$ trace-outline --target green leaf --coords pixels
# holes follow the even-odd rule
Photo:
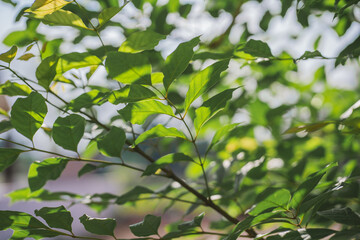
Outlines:
[[[336,240],[353,239],[358,239],[360,236],[360,228],[356,228],[354,229],[346,229],[338,232],[333,236],[329,239],[332,240]]]
[[[154,49],[155,46],[158,45],[159,41],[166,38],[166,36],[161,34],[156,33],[150,30],[145,30],[147,31],[136,32],[130,35],[125,42],[123,42],[119,49],[119,52],[124,52],[135,53],[140,52],[146,50],[150,50]]]
[[[110,95],[108,97],[108,101],[111,103],[116,105],[120,103],[126,103],[135,102],[147,99],[155,98],[157,96],[154,92],[147,88],[141,85],[137,84],[132,84],[134,85],[128,85],[118,90],[116,90],[112,91]]]
[[[197,73],[190,83],[189,89],[186,96],[185,101],[185,106],[184,104],[185,111],[186,113],[190,106],[203,92],[207,91],[217,83],[220,79],[220,74],[228,68],[229,60],[226,60],[218,62]]]
[[[316,50],[312,52],[308,51],[304,51],[306,52],[298,59],[300,60],[304,60],[312,58],[320,57],[323,58],[322,54],[317,50]]]
[[[98,27],[97,25],[97,29],[101,28],[103,26],[123,8],[124,7],[110,7],[105,9],[100,13],[98,17],[99,25]]]
[[[334,164],[329,164],[323,169],[322,170],[310,175],[307,179],[307,180],[300,184],[296,191],[295,191],[289,204],[289,206],[293,208],[293,209],[297,209],[304,199],[317,185],[323,176],[325,175],[326,171],[334,166]]]
[[[166,137],[175,137],[185,139],[187,139],[183,132],[180,131],[175,128],[165,128],[163,125],[159,124],[151,129],[139,135],[135,141],[135,145],[137,145],[146,140],[151,138]]]
[[[164,75],[162,72],[155,72],[151,74],[151,79],[152,85],[158,84],[162,84],[163,83]]]
[[[175,116],[171,107],[160,102],[155,100],[145,100],[147,101],[143,101],[129,104],[125,107],[117,112],[123,117],[125,121],[129,121],[134,124],[143,124],[148,117],[155,114],[165,114],[170,116],[175,117]]]
[[[24,54],[17,59],[20,60],[26,61],[34,57],[35,57],[35,55],[31,53],[28,53]]]
[[[0,134],[5,132],[11,129],[13,129],[13,126],[11,125],[11,121],[5,120],[1,121],[0,122]]]
[[[53,55],[44,59],[37,68],[36,71],[36,76],[38,80],[39,85],[43,87],[48,90],[51,83],[55,77],[56,75],[56,69],[59,58],[55,55]]]
[[[38,129],[42,126],[45,116],[47,112],[47,107],[44,99],[42,95],[36,92],[32,92],[28,97],[24,98],[18,98],[12,107],[11,114],[11,123],[14,128],[20,133],[31,140]]]
[[[95,105],[102,105],[106,100],[106,94],[96,89],[94,89],[90,91],[82,94],[78,97],[72,100],[67,106],[68,108],[74,112],[78,112],[83,108],[90,108]]]
[[[28,178],[28,180],[29,186],[32,192],[33,192],[40,189],[45,185],[48,180],[55,180],[60,177],[60,176],[62,172],[65,168],[68,162],[68,160],[64,158],[50,158],[42,161],[43,162],[37,161],[32,163],[29,169]]]
[[[131,231],[135,236],[140,237],[144,236],[157,235],[158,233],[158,229],[160,225],[161,221],[161,217],[156,216],[148,214],[148,215],[145,216],[144,220],[140,222],[129,226]]]
[[[12,46],[11,49],[4,53],[0,54],[0,61],[2,61],[10,64],[11,61],[15,58],[17,51],[18,48],[16,46]]]
[[[82,137],[84,133],[85,125],[85,120],[84,118],[80,116],[75,114],[70,115],[63,118],[62,117],[58,117],[53,126],[53,135],[52,135],[55,142],[55,143],[59,145],[65,149],[71,150],[77,152],[77,148],[78,144]]]
[[[83,216],[79,218],[81,222],[87,231],[95,234],[102,235],[107,235],[114,236],[114,230],[116,226],[116,222],[115,219],[105,218],[94,218],[87,216],[89,215],[84,214]]]
[[[85,174],[93,171],[97,169],[98,167],[98,166],[91,164],[86,164],[79,170],[78,175],[78,177],[80,177]]]
[[[336,60],[335,65],[336,66],[340,64],[340,63],[344,64],[347,58],[350,57],[358,57],[360,54],[360,36],[359,36],[350,44],[342,50]]]
[[[163,70],[164,77],[163,82],[166,91],[168,91],[168,89],[172,82],[180,75],[184,72],[192,58],[194,54],[193,48],[197,45],[200,41],[199,37],[196,37],[191,40],[187,42],[183,43],[182,43],[177,47],[175,51],[168,56],[165,62],[165,66]]]
[[[112,127],[108,133],[99,139],[97,141],[98,148],[101,153],[106,156],[120,157],[122,149],[126,139],[126,136],[124,130],[120,128],[116,127]]]
[[[151,73],[152,69],[149,61],[146,55],[142,53],[134,53],[116,52],[112,52],[108,54],[105,65],[110,77],[122,83],[127,84],[134,84],[132,83],[151,85]]]
[[[82,198],[82,196],[75,194],[67,192],[50,192],[44,189],[36,190],[38,191],[31,192],[30,188],[22,188],[9,193],[6,195],[11,199],[11,203],[22,201],[36,200],[39,201],[62,201],[67,200],[70,198]]]
[[[66,210],[64,206],[59,206],[61,207],[44,207],[39,210],[35,210],[36,217],[37,216],[39,216],[44,219],[49,226],[53,228],[57,228],[64,229],[70,232],[72,232],[72,226],[73,219],[70,212]]]
[[[286,130],[283,134],[287,134],[296,133],[304,131],[309,132],[309,133],[312,132],[319,130],[325,127],[330,124],[335,123],[331,121],[324,121],[326,122],[321,122],[304,125],[299,126],[290,128],[291,129]]]
[[[12,229],[13,231],[11,239],[26,239],[28,238],[39,239],[55,237],[55,236],[62,235],[61,232],[57,232],[49,230],[49,228],[37,219],[29,214],[23,212],[11,211],[0,211],[0,230],[2,231],[8,229]]]
[[[217,131],[213,137],[209,146],[208,147],[207,152],[215,145],[219,142],[233,129],[240,124],[238,123],[233,123],[235,124],[230,124],[223,127],[218,130]]]
[[[182,161],[193,162],[194,160],[190,157],[182,153],[172,153],[174,154],[169,154],[162,157],[157,160],[153,163],[152,163],[148,166],[147,167],[143,173],[142,176],[149,176],[155,173],[157,170],[166,166],[173,163]]]
[[[136,187],[122,195],[117,198],[116,203],[120,205],[137,200],[142,194],[150,194],[154,193],[153,191],[145,187],[140,186],[136,186]]]
[[[42,18],[40,19],[46,24],[55,25],[66,26],[77,27],[85,29],[90,30],[84,23],[79,16],[69,11],[63,10],[61,9],[57,11],[52,13],[53,14],[46,15]]]
[[[196,216],[193,220],[185,222],[182,223],[178,225],[178,229],[182,231],[186,231],[190,229],[191,229],[202,226],[201,225],[201,223],[205,214],[206,213],[201,213],[200,215]]]
[[[97,66],[102,64],[102,60],[96,56],[92,55],[87,52],[80,53],[78,52],[74,52],[60,56],[56,68],[56,72],[57,74],[61,74],[66,72],[72,69],[77,69],[86,67]]]
[[[266,43],[259,40],[255,40],[251,39],[241,48],[237,50],[242,51],[251,55],[255,57],[261,57],[266,58],[273,57],[273,56],[269,47]]]
[[[18,149],[4,148],[0,148],[0,172],[2,172],[3,171],[14,163],[18,157],[20,153],[24,152],[23,151]]]
[[[317,212],[317,214],[323,217],[334,221],[339,223],[353,226],[360,225],[360,215],[348,207],[344,207],[346,208],[336,208],[324,211]]]
[[[35,15],[35,17],[41,18],[58,10],[70,3],[69,1],[61,0],[36,0],[29,9],[28,9],[24,12],[28,12],[31,13]]]
[[[288,203],[291,198],[291,195],[289,191],[285,189],[271,189],[272,193],[267,196],[260,201],[256,201],[259,202],[253,207],[249,213],[251,215],[255,216],[271,208],[286,208],[286,207]],[[262,195],[258,196],[261,197],[261,196]]]
[[[197,133],[198,133],[203,125],[225,107],[227,102],[232,98],[232,93],[237,89],[233,88],[235,89],[228,89],[212,97],[203,103],[203,104],[200,108],[196,109],[196,117],[194,123],[195,128]]]
[[[0,85],[0,95],[15,96],[27,96],[31,93],[31,89],[26,85],[22,85],[15,82],[6,81],[5,83]]]

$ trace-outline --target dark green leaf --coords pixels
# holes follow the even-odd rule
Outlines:
[[[47,112],[47,107],[44,99],[42,95],[36,92],[32,92],[28,97],[24,98],[18,98],[12,107],[11,114],[11,123],[14,128],[20,133],[31,140],[38,129],[42,126],[45,116]]]
[[[108,133],[99,139],[97,141],[98,148],[100,152],[106,156],[120,157],[122,149],[126,139],[126,136],[124,130],[120,128],[116,127],[112,127]]]
[[[201,214],[197,216],[192,220],[190,221],[184,222],[178,225],[178,229],[182,231],[186,231],[190,229],[191,229],[202,226],[201,225],[201,223],[205,214],[203,213],[201,213]]]
[[[347,57],[358,57],[360,54],[360,36],[356,39],[350,44],[342,50],[336,60],[335,65],[336,66],[340,64],[340,63],[344,63],[345,60],[346,62]]]
[[[40,189],[45,185],[48,180],[55,180],[60,177],[60,176],[62,172],[65,168],[68,162],[68,160],[63,158],[51,158],[41,161],[43,162],[37,161],[32,163],[29,169],[28,178],[28,180],[29,186],[32,192]]]
[[[184,106],[186,113],[192,102],[194,102],[203,92],[207,91],[217,83],[220,79],[220,74],[228,68],[229,60],[225,60],[216,63],[197,73],[190,83],[189,89],[186,96],[185,100],[185,104]]]
[[[64,229],[70,232],[72,232],[72,227],[71,227],[73,220],[73,219],[70,212],[66,210],[64,206],[59,206],[61,207],[44,207],[39,210],[35,210],[36,217],[37,216],[39,216],[44,219],[49,226],[53,228],[57,228]]]
[[[98,29],[102,27],[104,25],[113,17],[124,7],[110,7],[105,9],[100,13],[98,17],[99,25],[100,26],[97,26]]]
[[[87,164],[85,165],[80,169],[78,173],[78,177],[80,177],[85,174],[95,170],[98,168],[96,165],[91,164]]]
[[[116,222],[115,219],[105,218],[94,218],[87,216],[89,215],[84,214],[83,216],[79,218],[81,222],[87,231],[95,234],[102,235],[107,235],[114,236],[114,230],[116,226]]]
[[[221,139],[225,137],[229,132],[237,126],[240,124],[238,123],[233,123],[235,124],[230,124],[223,127],[217,130],[217,131],[213,137],[209,146],[207,150],[208,151],[216,144],[221,141]]]
[[[196,37],[191,40],[187,42],[183,43],[180,44],[173,53],[172,53],[167,57],[163,71],[164,75],[163,83],[166,90],[167,91],[172,82],[181,74],[184,72],[193,56],[194,52],[193,49],[200,41],[199,37]]]
[[[142,53],[136,53],[116,52],[112,52],[108,54],[105,65],[110,77],[122,83],[127,84],[134,84],[132,83],[151,85],[151,73],[152,69],[148,59],[146,55]]]
[[[52,14],[46,15],[42,18],[43,23],[53,25],[67,26],[83,28],[88,30],[89,28],[87,27],[79,16],[75,14],[70,11],[66,11],[61,9],[54,12]]]
[[[351,208],[347,207],[345,208],[336,208],[324,211],[317,212],[317,214],[323,217],[334,221],[339,223],[353,226],[358,225],[360,225],[360,215],[352,210]]]
[[[26,85],[22,85],[14,82],[6,81],[5,83],[0,85],[0,95],[15,96],[27,96],[31,93],[31,89]]]
[[[254,40],[252,39],[248,41],[242,48],[238,49],[239,50],[249,54],[255,57],[261,57],[266,58],[273,57],[273,56],[269,47],[267,44],[259,40]]]
[[[346,229],[336,233],[335,235],[330,238],[330,240],[336,240],[353,239],[359,239],[360,237],[360,228],[355,228],[357,229]]]
[[[6,120],[2,120],[4,121],[0,121],[0,134],[5,132],[13,128],[13,126],[12,126],[10,121]]]
[[[291,195],[289,191],[285,189],[272,189],[273,193],[269,195],[265,198],[260,201],[254,206],[249,213],[251,215],[255,216],[261,213],[270,208],[286,208],[289,201],[291,197]]]
[[[157,160],[153,163],[150,164],[145,170],[142,175],[143,176],[148,176],[154,174],[157,170],[175,162],[185,161],[192,162],[193,162],[193,159],[190,157],[182,153],[172,153],[174,154],[169,154],[162,157]]]
[[[117,204],[121,205],[127,203],[125,202],[130,202],[136,200],[143,194],[150,194],[154,193],[153,191],[147,188],[140,186],[136,186],[135,188],[117,198],[116,203]]]
[[[111,103],[116,105],[120,103],[126,103],[135,102],[147,99],[155,98],[157,96],[154,92],[147,88],[141,85],[137,84],[135,84],[128,86],[128,85],[118,90],[112,91],[110,95],[108,97],[108,101]]]
[[[187,139],[183,132],[180,131],[175,128],[165,128],[163,125],[159,124],[151,129],[139,135],[135,141],[135,145],[137,145],[146,140],[152,138],[165,137],[169,137],[178,138]]]
[[[302,60],[306,60],[307,59],[319,57],[323,58],[322,54],[318,51],[316,50],[312,52],[308,51],[307,51],[298,59]]]
[[[55,142],[55,143],[59,145],[65,149],[71,150],[76,152],[78,144],[82,137],[84,133],[85,125],[85,120],[84,118],[80,116],[75,114],[72,114],[68,116],[63,118],[62,117],[58,117],[53,126],[53,138]]]
[[[154,235],[158,234],[158,229],[160,225],[161,221],[161,217],[155,216],[150,214],[145,216],[144,220],[140,222],[129,226],[131,231],[134,235],[138,237]]]
[[[71,101],[67,107],[73,111],[75,112],[79,112],[82,108],[90,108],[95,105],[100,105],[104,103],[106,99],[106,97],[105,99],[106,94],[101,92],[98,90],[95,89],[88,92],[82,94],[78,97]]]
[[[40,85],[46,89],[49,89],[49,87],[56,75],[56,67],[59,59],[56,55],[52,55],[42,60],[42,61],[36,70],[36,76],[38,80],[39,85]]]
[[[134,124],[143,124],[148,117],[155,114],[165,114],[171,116],[175,116],[171,107],[160,102],[155,100],[145,100],[147,101],[143,101],[129,104],[125,107],[117,112],[125,119],[123,120],[129,121]]]
[[[136,32],[130,35],[124,43],[123,42],[118,51],[123,52],[129,52],[133,53],[140,52],[146,50],[150,50],[154,49],[155,46],[158,45],[159,41],[166,38],[166,36],[161,34],[156,33],[150,30],[145,30],[147,31]]]
[[[2,172],[3,171],[14,163],[18,157],[20,153],[24,152],[23,151],[18,149],[4,148],[0,148],[0,172]]]

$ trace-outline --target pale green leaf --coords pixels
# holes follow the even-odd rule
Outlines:
[[[70,3],[70,1],[60,0],[35,0],[35,1],[30,8],[25,11],[25,12],[29,12],[36,15],[35,16],[35,17],[40,18],[44,17],[44,16],[52,13],[60,9]]]
[[[137,145],[146,140],[152,138],[165,137],[169,137],[178,138],[187,139],[183,132],[180,131],[175,128],[165,128],[163,125],[159,124],[151,129],[139,135],[135,141],[135,145]]]
[[[112,52],[108,54],[105,65],[110,77],[122,83],[126,84],[130,84],[134,83],[151,85],[151,66],[147,56],[142,53],[134,53],[116,52]]]
[[[120,52],[128,52],[133,53],[140,52],[146,50],[150,50],[154,49],[155,46],[158,45],[159,41],[166,38],[166,36],[161,34],[156,33],[150,30],[145,30],[147,31],[136,32],[130,35],[127,40],[123,43],[122,44],[119,49]]]
[[[151,81],[152,85],[159,84],[163,83],[164,75],[162,72],[155,72],[151,74]]]
[[[28,97],[24,98],[18,98],[12,107],[11,114],[11,123],[14,128],[20,133],[32,141],[33,136],[42,125],[47,111],[47,107],[44,99],[42,95],[36,92],[32,92]]]
[[[15,82],[6,81],[5,83],[0,85],[0,95],[15,96],[27,96],[31,93],[31,89],[26,85],[22,85]]]
[[[74,52],[60,56],[56,68],[56,72],[57,74],[61,74],[68,71],[69,70],[73,69],[77,69],[92,66],[97,66],[101,64],[102,64],[102,60],[97,57],[86,52],[81,53],[77,52]]]
[[[90,30],[89,29],[84,23],[79,16],[69,11],[66,11],[61,9],[57,11],[52,13],[53,14],[46,15],[41,19],[44,23],[49,24],[64,26],[78,27]]]
[[[129,121],[134,124],[143,124],[148,117],[155,114],[165,114],[170,116],[175,117],[175,116],[171,107],[160,102],[155,100],[145,100],[147,101],[143,101],[129,104],[125,107],[117,112],[125,119],[123,120]]]

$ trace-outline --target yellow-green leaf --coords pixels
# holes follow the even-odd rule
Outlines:
[[[45,15],[42,19],[45,24],[52,24],[56,25],[65,26],[78,27],[90,30],[84,23],[79,16],[69,11],[61,10],[61,9],[48,15]]]
[[[23,55],[18,58],[18,60],[21,60],[26,61],[32,58],[33,57],[35,57],[35,55],[31,53],[27,53]]]
[[[12,48],[8,51],[4,53],[0,54],[0,60],[6,62],[6,63],[10,63],[15,57],[17,52],[17,48],[16,46],[12,46]]]
[[[64,0],[36,0],[30,8],[25,11],[25,12],[29,12],[35,14],[35,17],[40,18],[44,17],[46,15],[51,14],[56,11],[60,9],[70,3],[72,3]]]

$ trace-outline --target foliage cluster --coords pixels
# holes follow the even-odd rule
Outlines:
[[[232,16],[232,22],[219,36],[207,41],[198,36],[183,41],[164,60],[157,46],[179,28],[169,18],[186,19],[195,12],[193,2],[170,0],[164,5],[154,0],[136,0],[120,3],[116,0],[97,0],[98,8],[91,8],[77,0],[36,0],[32,5],[21,10],[16,20],[27,17],[25,30],[11,32],[3,41],[12,48],[0,56],[2,70],[10,71],[14,78],[0,85],[0,93],[16,99],[9,112],[0,109],[4,120],[0,122],[0,133],[15,130],[28,140],[28,145],[1,137],[2,142],[11,142],[17,148],[0,148],[0,170],[3,171],[28,152],[41,152],[49,155],[48,159],[32,162],[28,172],[28,187],[7,194],[13,202],[36,200],[45,202],[60,200],[84,204],[99,212],[111,205],[143,204],[146,200],[161,199],[170,203],[163,210],[168,210],[176,204],[188,205],[187,215],[198,209],[223,217],[206,227],[202,225],[203,212],[189,221],[172,223],[160,231],[161,217],[151,212],[140,222],[129,226],[136,239],[172,239],[213,235],[228,240],[243,237],[253,239],[360,239],[360,193],[359,142],[357,138],[360,128],[358,87],[353,90],[339,89],[328,84],[325,66],[321,65],[315,72],[312,80],[302,84],[297,77],[298,63],[302,61],[332,62],[334,68],[344,65],[357,65],[360,52],[360,37],[356,36],[337,56],[325,57],[317,48],[323,41],[321,33],[314,43],[314,49],[305,52],[298,58],[284,52],[275,55],[268,44],[256,37],[245,21],[236,21],[243,13],[243,9],[251,4],[262,7],[262,1],[207,0],[205,12],[209,18],[216,19],[225,13]],[[117,221],[111,218],[98,218],[84,214],[79,220],[91,237],[80,235],[72,229],[73,218],[70,211],[63,206],[42,208],[32,213],[0,210],[0,230],[13,229],[12,239],[60,237],[67,239],[97,239],[120,238],[115,232]],[[78,176],[102,169],[121,167],[133,172],[134,178],[163,178],[163,187],[156,189],[152,186],[135,186],[126,193],[100,193],[87,196],[69,192],[52,192],[44,188],[47,182],[59,178],[69,162],[80,162],[84,164]],[[331,14],[334,22],[329,27],[341,37],[352,27],[358,27],[358,1],[350,0],[321,1],[301,0],[278,0],[279,11],[265,10],[257,30],[267,33],[274,20],[296,13],[298,24],[305,29],[311,26],[312,19]],[[39,30],[44,24],[56,30],[58,25],[72,28],[77,35],[72,39],[51,39]],[[37,65],[35,72],[36,80],[23,75],[10,64],[14,61],[29,61]],[[62,52],[63,44],[70,42],[75,46],[81,46],[89,38],[96,38],[100,46],[77,52]],[[110,29],[121,30],[126,40],[117,46],[109,45],[103,40],[103,33]],[[44,131],[58,147],[58,151],[41,148],[33,138],[38,131]],[[49,108],[56,108],[58,115],[54,122],[44,126]],[[140,17],[150,21],[145,30],[130,23]],[[237,28],[243,29],[236,45],[228,37]],[[99,119],[104,109],[111,109],[115,113],[105,122]],[[106,78],[99,84],[93,84],[101,71],[106,71]],[[113,20],[120,15],[127,17],[128,22]],[[291,99],[281,100],[281,94],[290,93]],[[16,6],[12,0],[1,1]],[[141,157],[140,162],[134,160],[136,155]],[[79,147],[79,143],[87,146],[83,149]]]

